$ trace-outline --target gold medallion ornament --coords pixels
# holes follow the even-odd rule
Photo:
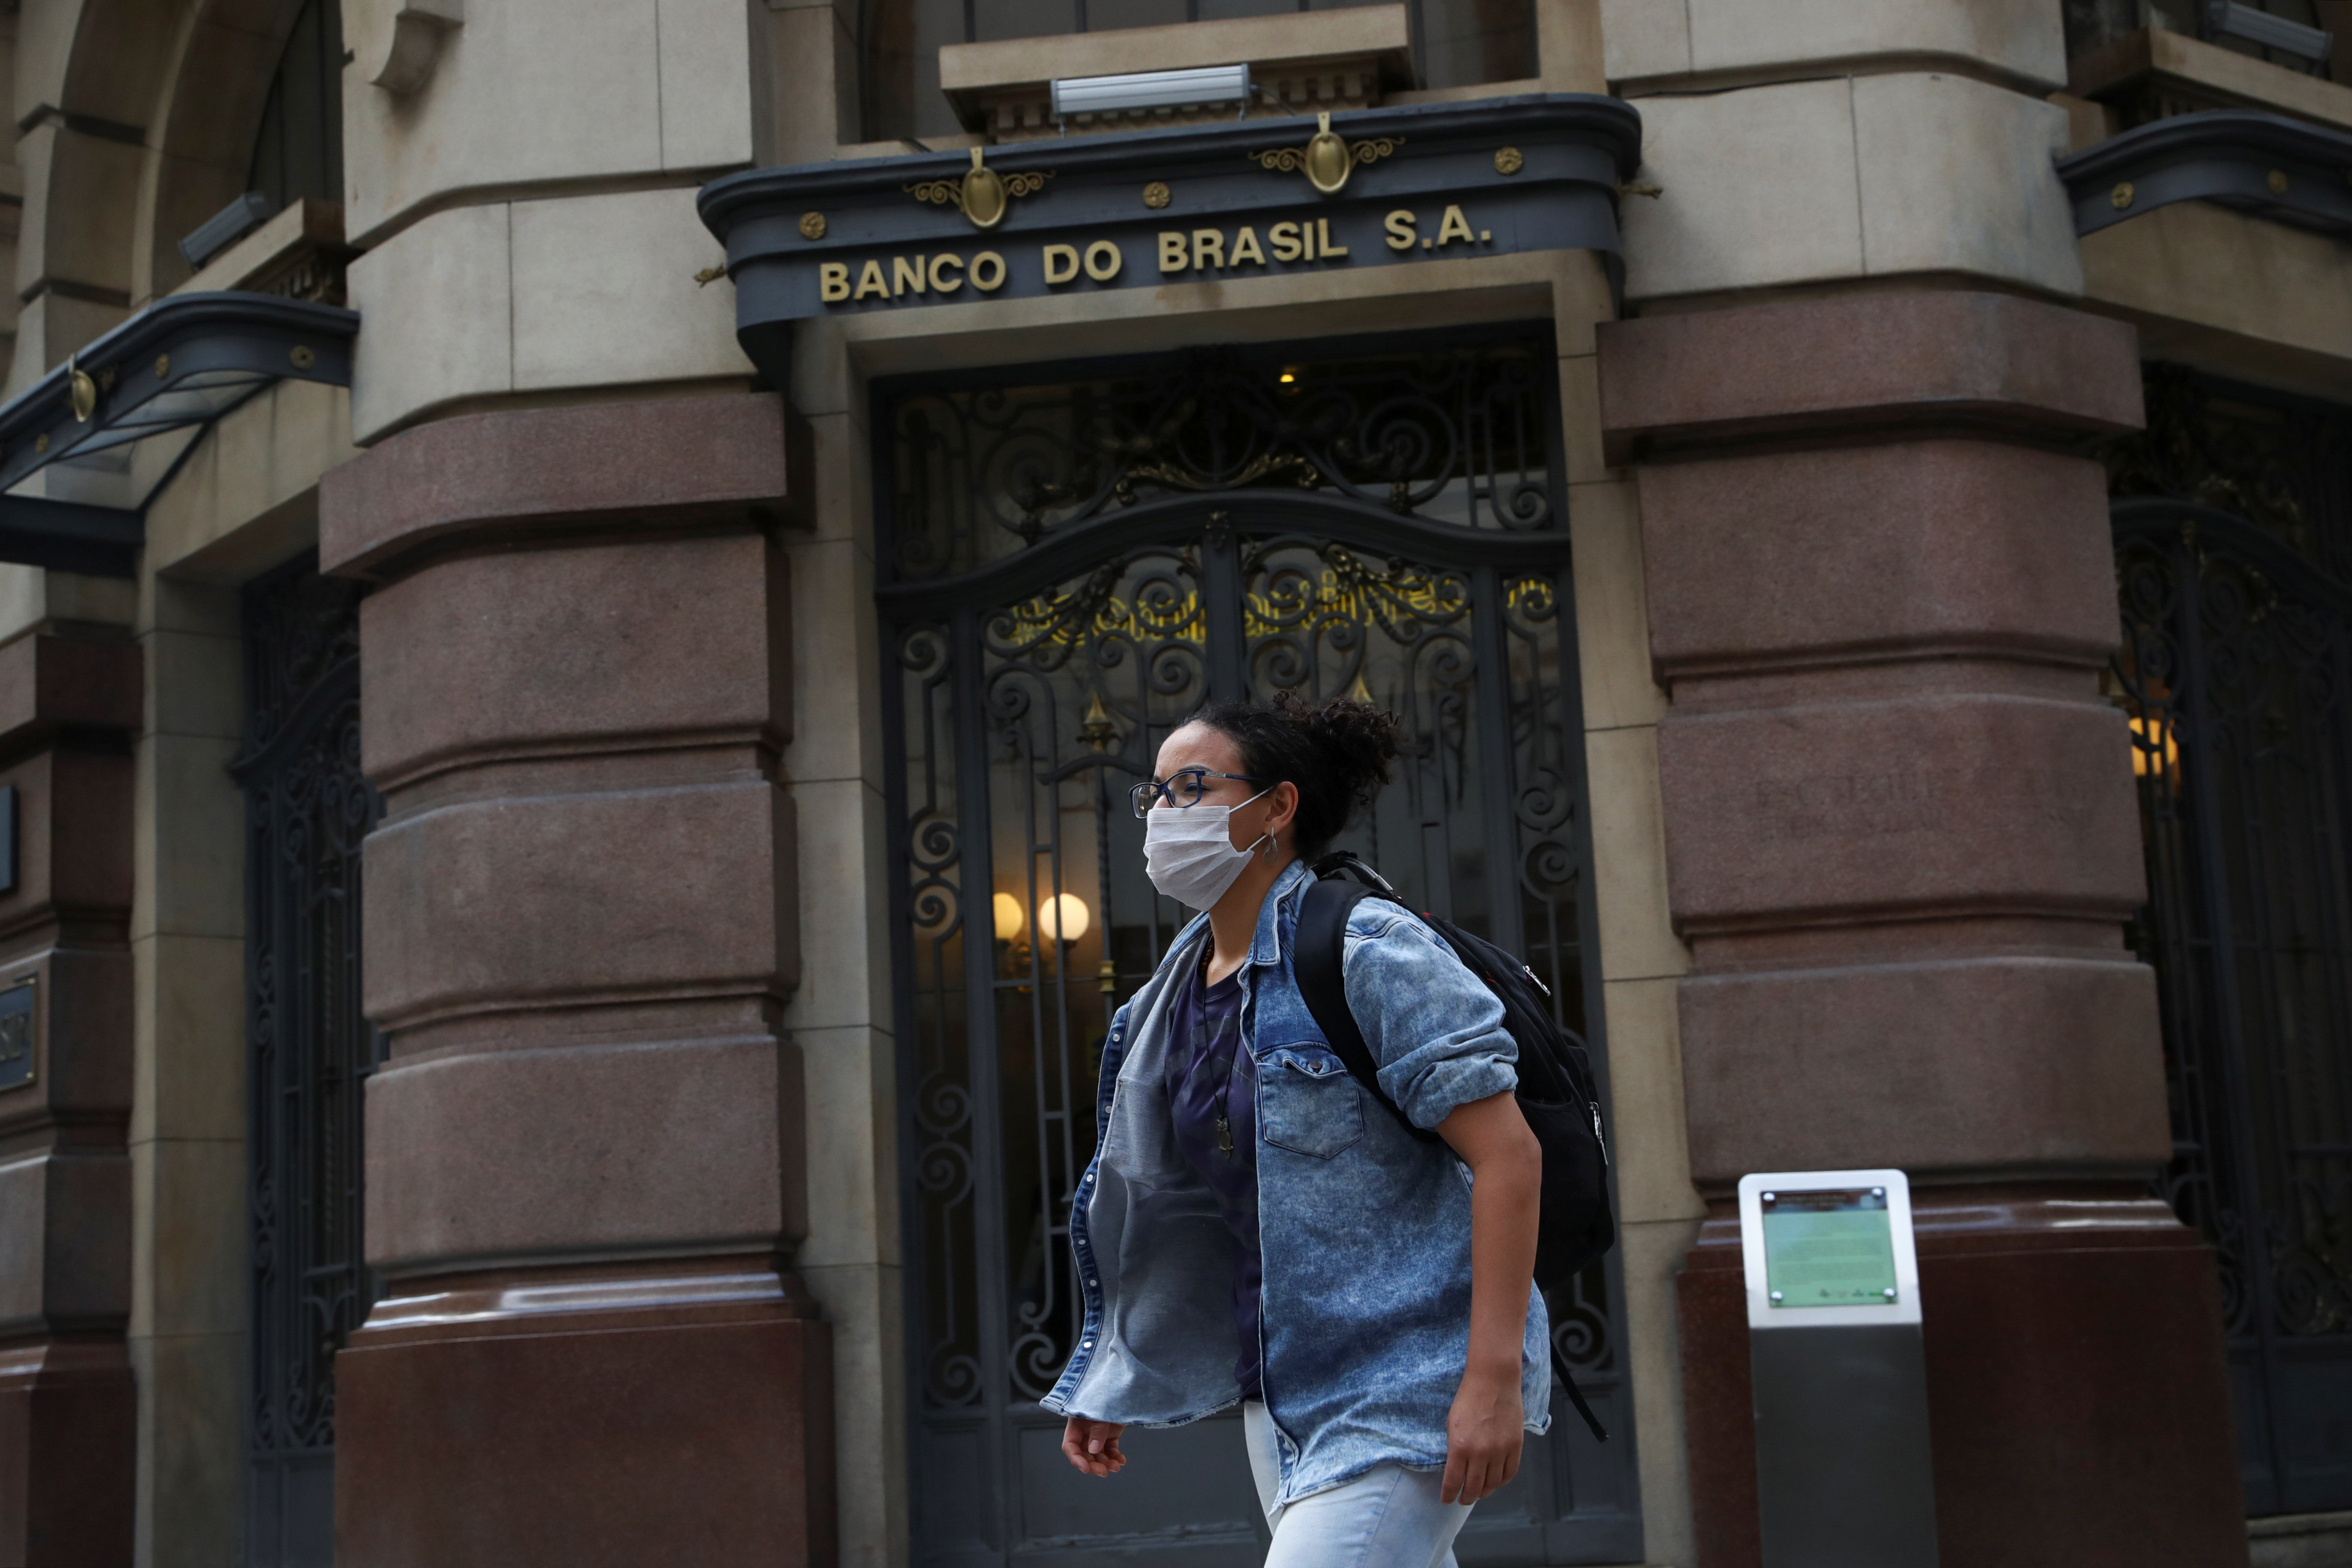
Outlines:
[[[158,355],[154,363],[154,373],[159,381],[168,376],[170,370],[170,356],[166,353]]]
[[[1507,146],[1497,150],[1494,156],[1494,165],[1498,174],[1508,175],[1517,174],[1524,166],[1524,158],[1520,149]]]
[[[971,168],[959,180],[944,179],[919,182],[902,188],[920,200],[940,205],[957,205],[976,227],[985,230],[997,226],[1008,212],[1011,199],[1034,195],[1053,176],[1050,173],[1030,172],[1003,176],[984,165],[982,148],[971,148]]]
[[[2113,188],[2110,195],[2111,205],[2117,210],[2128,208],[2134,201],[2135,190],[2131,181],[2118,182]]]
[[[1318,116],[1319,132],[1308,142],[1305,153],[1305,168],[1310,183],[1318,192],[1328,195],[1336,193],[1344,186],[1352,168],[1348,142],[1330,130],[1330,115],[1327,110]]]
[[[79,368],[74,355],[68,354],[68,405],[77,423],[87,423],[94,413],[98,394],[97,384],[89,374]]]
[[[1154,181],[1148,184],[1143,190],[1143,202],[1147,208],[1157,210],[1165,208],[1171,204],[1171,193],[1169,185],[1162,182]]]
[[[1303,148],[1284,148],[1245,154],[1267,172],[1283,173],[1305,171],[1311,185],[1322,195],[1334,195],[1343,188],[1355,164],[1369,164],[1392,153],[1406,140],[1402,137],[1369,138],[1350,144],[1331,130],[1329,111],[1318,112],[1318,131]]]
[[[813,211],[803,214],[798,224],[799,231],[804,239],[814,241],[824,238],[827,231],[827,220],[822,213]]]
[[[2268,172],[2266,182],[2269,191],[2275,195],[2283,195],[2286,194],[2289,184],[2288,175],[2282,170],[2273,169]]]
[[[313,366],[316,358],[314,350],[308,345],[298,344],[289,349],[289,363],[294,368],[306,370]]]

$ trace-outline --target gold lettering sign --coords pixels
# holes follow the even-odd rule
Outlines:
[[[950,251],[817,263],[819,297],[826,306],[908,300],[929,303],[970,287],[980,294],[996,293],[1011,279],[1016,264],[1034,268],[1024,276],[1058,291],[1085,279],[1097,284],[1112,283],[1125,272],[1126,254],[1119,241],[1073,237],[1043,243],[1027,258],[988,249],[967,255]],[[1334,237],[1328,216],[1274,222],[1163,230],[1152,237],[1159,275],[1166,279],[1191,273],[1265,275],[1296,265],[1347,262],[1351,247]],[[1382,216],[1383,246],[1393,253],[1474,250],[1492,244],[1492,230],[1476,227],[1461,204],[1448,204],[1432,214],[1399,207]]]

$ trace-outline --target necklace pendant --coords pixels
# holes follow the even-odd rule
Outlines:
[[[1234,1153],[1234,1145],[1232,1140],[1229,1119],[1223,1115],[1218,1115],[1214,1123],[1218,1140],[1218,1148],[1222,1156],[1229,1158]]]

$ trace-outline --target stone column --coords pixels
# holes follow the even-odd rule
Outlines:
[[[772,533],[798,520],[806,445],[778,396],[743,394],[457,416],[394,437],[326,478],[321,489],[322,567],[380,584],[362,607],[363,765],[387,802],[365,855],[364,1003],[390,1042],[366,1105],[366,1252],[386,1291],[338,1363],[337,1560],[347,1568],[510,1568],[514,1563],[828,1563],[834,1556],[830,1339],[791,1267],[804,1225],[800,1056],[776,1020],[798,972],[794,827],[777,759],[791,731],[787,570]]]
[[[13,822],[0,818],[13,853],[13,883],[0,892],[0,994],[31,1011],[1,1010],[0,1141],[0,1563],[25,1568],[127,1568],[132,1558],[137,1410],[125,1337],[131,1302],[132,1174],[128,1142],[133,1091],[132,973],[127,937],[133,893],[132,737],[139,728],[142,691],[141,651],[131,642],[29,635],[0,648],[0,785],[14,788]]]
[[[2144,897],[2124,721],[2098,694],[2098,674],[2120,637],[2101,470],[2084,443],[2140,424],[2138,367],[2129,328],[2014,296],[1948,291],[1872,294],[1655,317],[1601,328],[1601,408],[1612,460],[1638,464],[1653,658],[1673,702],[1658,734],[1673,915],[1694,956],[1679,1001],[1691,1167],[1712,1208],[1679,1286],[1685,1396],[1701,1568],[1758,1562],[1753,1435],[1734,1185],[1747,1171],[1897,1166],[1915,1182],[1943,1563],[1948,1568],[2110,1563],[2203,1568],[2246,1560],[2211,1256],[2145,1185],[2169,1150],[2153,976],[2124,949],[2120,928]]]

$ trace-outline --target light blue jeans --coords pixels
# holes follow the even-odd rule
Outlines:
[[[1452,1545],[1475,1505],[1441,1503],[1442,1473],[1381,1465],[1339,1486],[1277,1507],[1276,1500],[1279,1479],[1271,1419],[1265,1403],[1247,1400],[1242,1407],[1248,1453],[1255,1485],[1273,1535],[1265,1568],[1456,1568]]]

